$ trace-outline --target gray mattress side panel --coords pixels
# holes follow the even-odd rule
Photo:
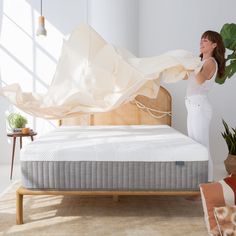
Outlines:
[[[21,162],[22,182],[24,187],[32,189],[85,190],[125,190],[129,191],[136,190],[197,190],[200,183],[206,183],[208,179],[208,161],[190,162],[107,162],[85,161],[78,162],[68,161],[59,162],[46,161],[25,161]]]

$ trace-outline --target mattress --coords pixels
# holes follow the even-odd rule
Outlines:
[[[121,191],[164,190],[197,190],[199,183],[207,182],[208,174],[208,149],[190,138],[176,130],[166,125],[140,125],[138,126],[74,126],[60,127],[40,137],[33,142],[25,146],[21,151],[20,155],[23,187],[34,189],[79,190],[117,190]]]

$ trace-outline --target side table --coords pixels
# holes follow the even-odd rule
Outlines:
[[[31,141],[35,140],[34,139],[33,137],[37,135],[37,133],[35,132],[31,132],[28,134],[23,134],[19,132],[14,132],[10,133],[7,133],[8,138],[9,137],[12,137],[13,139],[13,144],[12,155],[11,168],[10,179],[12,179],[13,167],[14,162],[15,148],[16,140],[19,136],[20,140],[20,150],[22,147],[22,137],[31,137]]]

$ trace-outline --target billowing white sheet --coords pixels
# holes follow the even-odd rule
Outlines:
[[[157,162],[161,161],[165,162],[178,161],[208,161],[208,153],[207,148],[198,143],[174,129],[166,125],[146,126],[148,125],[140,125],[136,126],[85,126],[81,127],[77,126],[63,127],[58,128],[43,136],[37,139],[33,142],[27,145],[21,150],[20,157],[21,161],[134,161]]]
[[[19,84],[8,85],[0,90],[0,94],[5,96],[15,105],[21,109],[33,115],[46,118],[53,119],[76,116],[79,113],[84,113],[105,112],[116,108],[122,104],[133,99],[137,95],[144,95],[154,99],[157,95],[161,79],[167,82],[175,82],[183,79],[188,70],[199,70],[201,66],[200,59],[188,52],[183,50],[179,50],[171,51],[156,57],[146,58],[141,58],[131,57],[129,53],[121,53],[103,39],[90,27],[86,25],[82,25],[74,30],[68,40],[64,41],[61,54],[54,77],[47,93],[46,94],[28,93],[23,92]]]

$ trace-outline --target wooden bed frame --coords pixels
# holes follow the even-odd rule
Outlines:
[[[142,96],[136,96],[136,102],[131,102],[123,105],[117,109],[110,112],[97,114],[83,115],[78,116],[75,118],[70,118],[64,119],[59,121],[59,125],[80,125],[81,122],[86,123],[90,125],[149,125],[166,124],[171,126],[171,108],[172,104],[171,97],[168,91],[161,86],[157,98],[152,99]],[[23,187],[19,187],[16,193],[16,224],[23,224],[23,199],[24,195],[108,195],[113,196],[113,200],[118,201],[118,196],[131,195],[161,195],[190,196],[188,195],[195,196],[200,195],[199,189],[198,191],[56,191],[43,189],[41,190],[33,190],[27,189]],[[142,104],[141,108],[136,105]],[[158,117],[161,116],[161,118],[154,118],[154,116]],[[157,112],[158,109],[161,112]]]

